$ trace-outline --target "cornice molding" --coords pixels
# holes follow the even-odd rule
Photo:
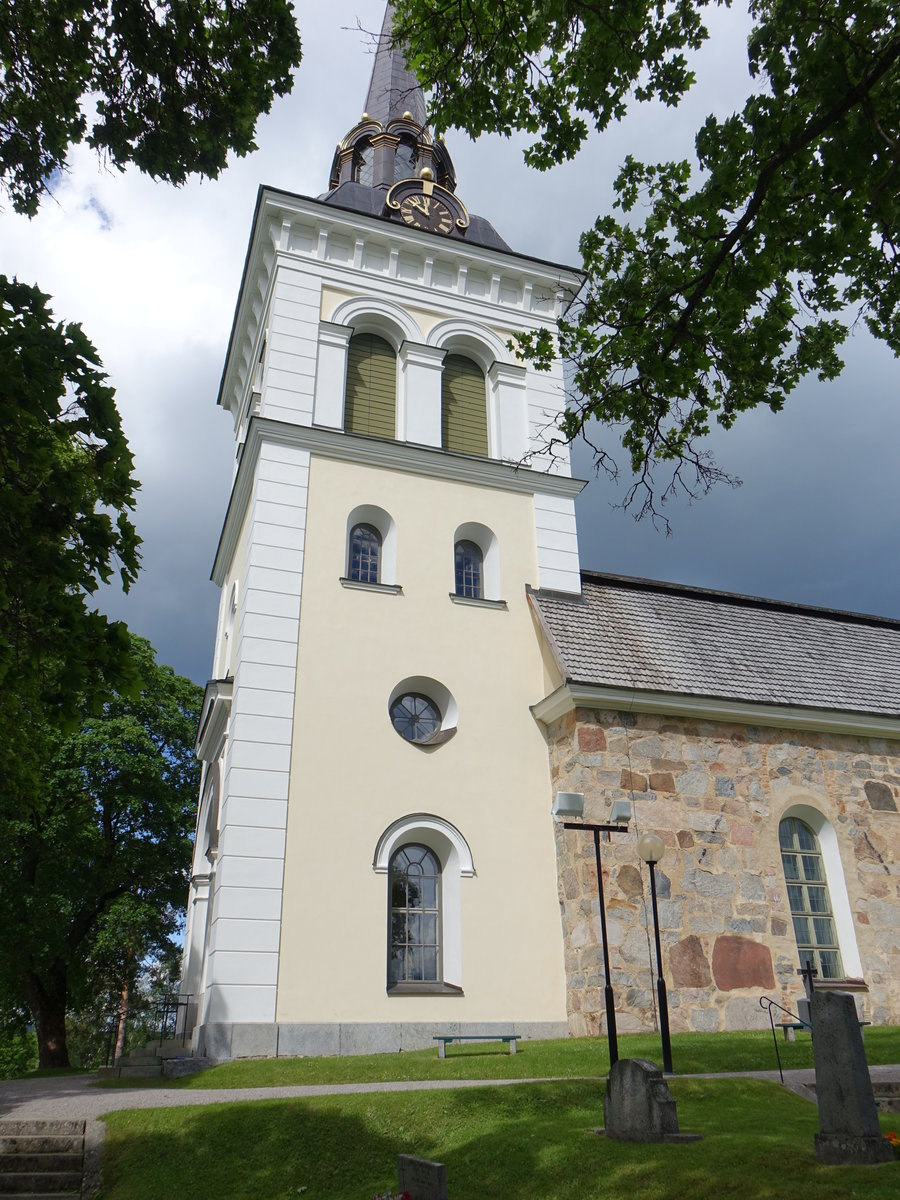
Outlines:
[[[900,718],[896,718],[837,710],[778,705],[665,692],[654,692],[636,689],[565,683],[531,708],[533,716],[545,726],[577,708],[606,708],[618,711],[637,712],[734,724],[755,725],[844,735],[900,739]]]
[[[549,474],[510,464],[408,443],[371,438],[321,426],[305,426],[254,416],[250,421],[211,574],[212,580],[220,586],[224,584],[250,500],[260,448],[265,443],[304,450],[322,457],[496,489],[527,494],[542,494],[575,499],[586,485],[586,481],[566,476]]]
[[[212,763],[218,758],[226,734],[231,708],[233,689],[233,678],[211,680],[207,683],[202,704],[195,749],[196,756],[202,761]]]

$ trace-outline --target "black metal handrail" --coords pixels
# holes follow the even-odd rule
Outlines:
[[[182,1009],[187,1010],[192,999],[192,994],[176,994],[164,996],[157,1004],[155,1011],[158,1025],[160,1050],[167,1036],[175,1039],[178,1035],[178,1027],[179,1015]],[[182,1023],[181,1034],[182,1047],[186,1044],[187,1028],[187,1015],[185,1011],[185,1019]]]
[[[772,1009],[776,1008],[793,1019],[793,1024],[802,1025],[812,1031],[812,1027],[810,1023],[777,1002],[763,995],[759,1000],[760,1007],[768,1012],[781,1083],[784,1084],[784,1078]]]

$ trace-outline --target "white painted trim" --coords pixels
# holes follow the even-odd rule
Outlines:
[[[462,953],[461,878],[474,876],[475,872],[471,854],[466,840],[456,828],[442,818],[428,814],[415,813],[405,816],[392,823],[380,837],[376,846],[373,868],[376,873],[387,875],[392,854],[403,844],[414,841],[427,846],[437,855],[441,863],[442,974],[444,982],[459,987],[463,986]],[[387,894],[384,902],[389,903]]]
[[[427,477],[446,479],[525,494],[547,494],[574,499],[586,485],[585,481],[562,475],[552,475],[527,468],[434,448],[373,438],[315,426],[303,426],[255,416],[250,423],[237,472],[211,575],[219,586],[223,585],[233,557],[252,487],[256,463],[263,445],[276,445],[306,450],[326,458],[395,470]]]
[[[475,871],[472,855],[467,842],[459,830],[442,818],[431,814],[413,813],[395,820],[381,835],[377,842],[373,859],[373,870],[378,874],[387,874],[392,854],[401,841],[421,836],[424,831],[440,834],[452,845],[458,856],[460,876],[473,878]]]
[[[195,749],[196,756],[202,761],[212,764],[219,758],[226,733],[232,705],[233,679],[209,680],[206,687],[201,712]]]
[[[845,979],[863,979],[863,970],[855,933],[855,929],[836,832],[824,814],[810,803],[791,803],[780,816],[779,823],[787,818],[794,817],[802,821],[812,829],[819,841],[836,930]]]
[[[666,692],[653,692],[635,689],[567,683],[530,708],[536,719],[545,726],[577,708],[607,708],[617,711],[631,711],[731,723],[779,728],[789,728],[830,733],[900,739],[900,718],[787,705],[783,706]]]
[[[330,325],[351,326],[355,332],[362,332],[375,334],[388,340],[397,353],[404,341],[422,343],[424,339],[420,328],[404,308],[394,302],[370,296],[358,296],[340,303],[331,314]]]
[[[440,322],[432,328],[427,337],[427,344],[444,350],[449,353],[462,353],[479,363],[486,376],[496,361],[511,367],[514,363],[513,356],[502,339],[491,330],[475,320],[462,318],[451,318]]]

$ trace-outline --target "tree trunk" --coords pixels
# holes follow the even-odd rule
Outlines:
[[[113,1057],[114,1063],[125,1054],[126,1029],[129,1006],[129,985],[127,975],[121,989],[115,1047]]]
[[[42,977],[31,971],[27,973],[24,980],[24,993],[33,1017],[38,1044],[40,1068],[66,1068],[70,1066],[66,1038],[67,965],[57,958]]]

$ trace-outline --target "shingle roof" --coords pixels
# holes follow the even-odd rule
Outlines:
[[[555,648],[567,682],[891,716],[900,715],[900,622],[891,620],[649,581],[583,572],[583,597],[538,590],[532,594]]]

